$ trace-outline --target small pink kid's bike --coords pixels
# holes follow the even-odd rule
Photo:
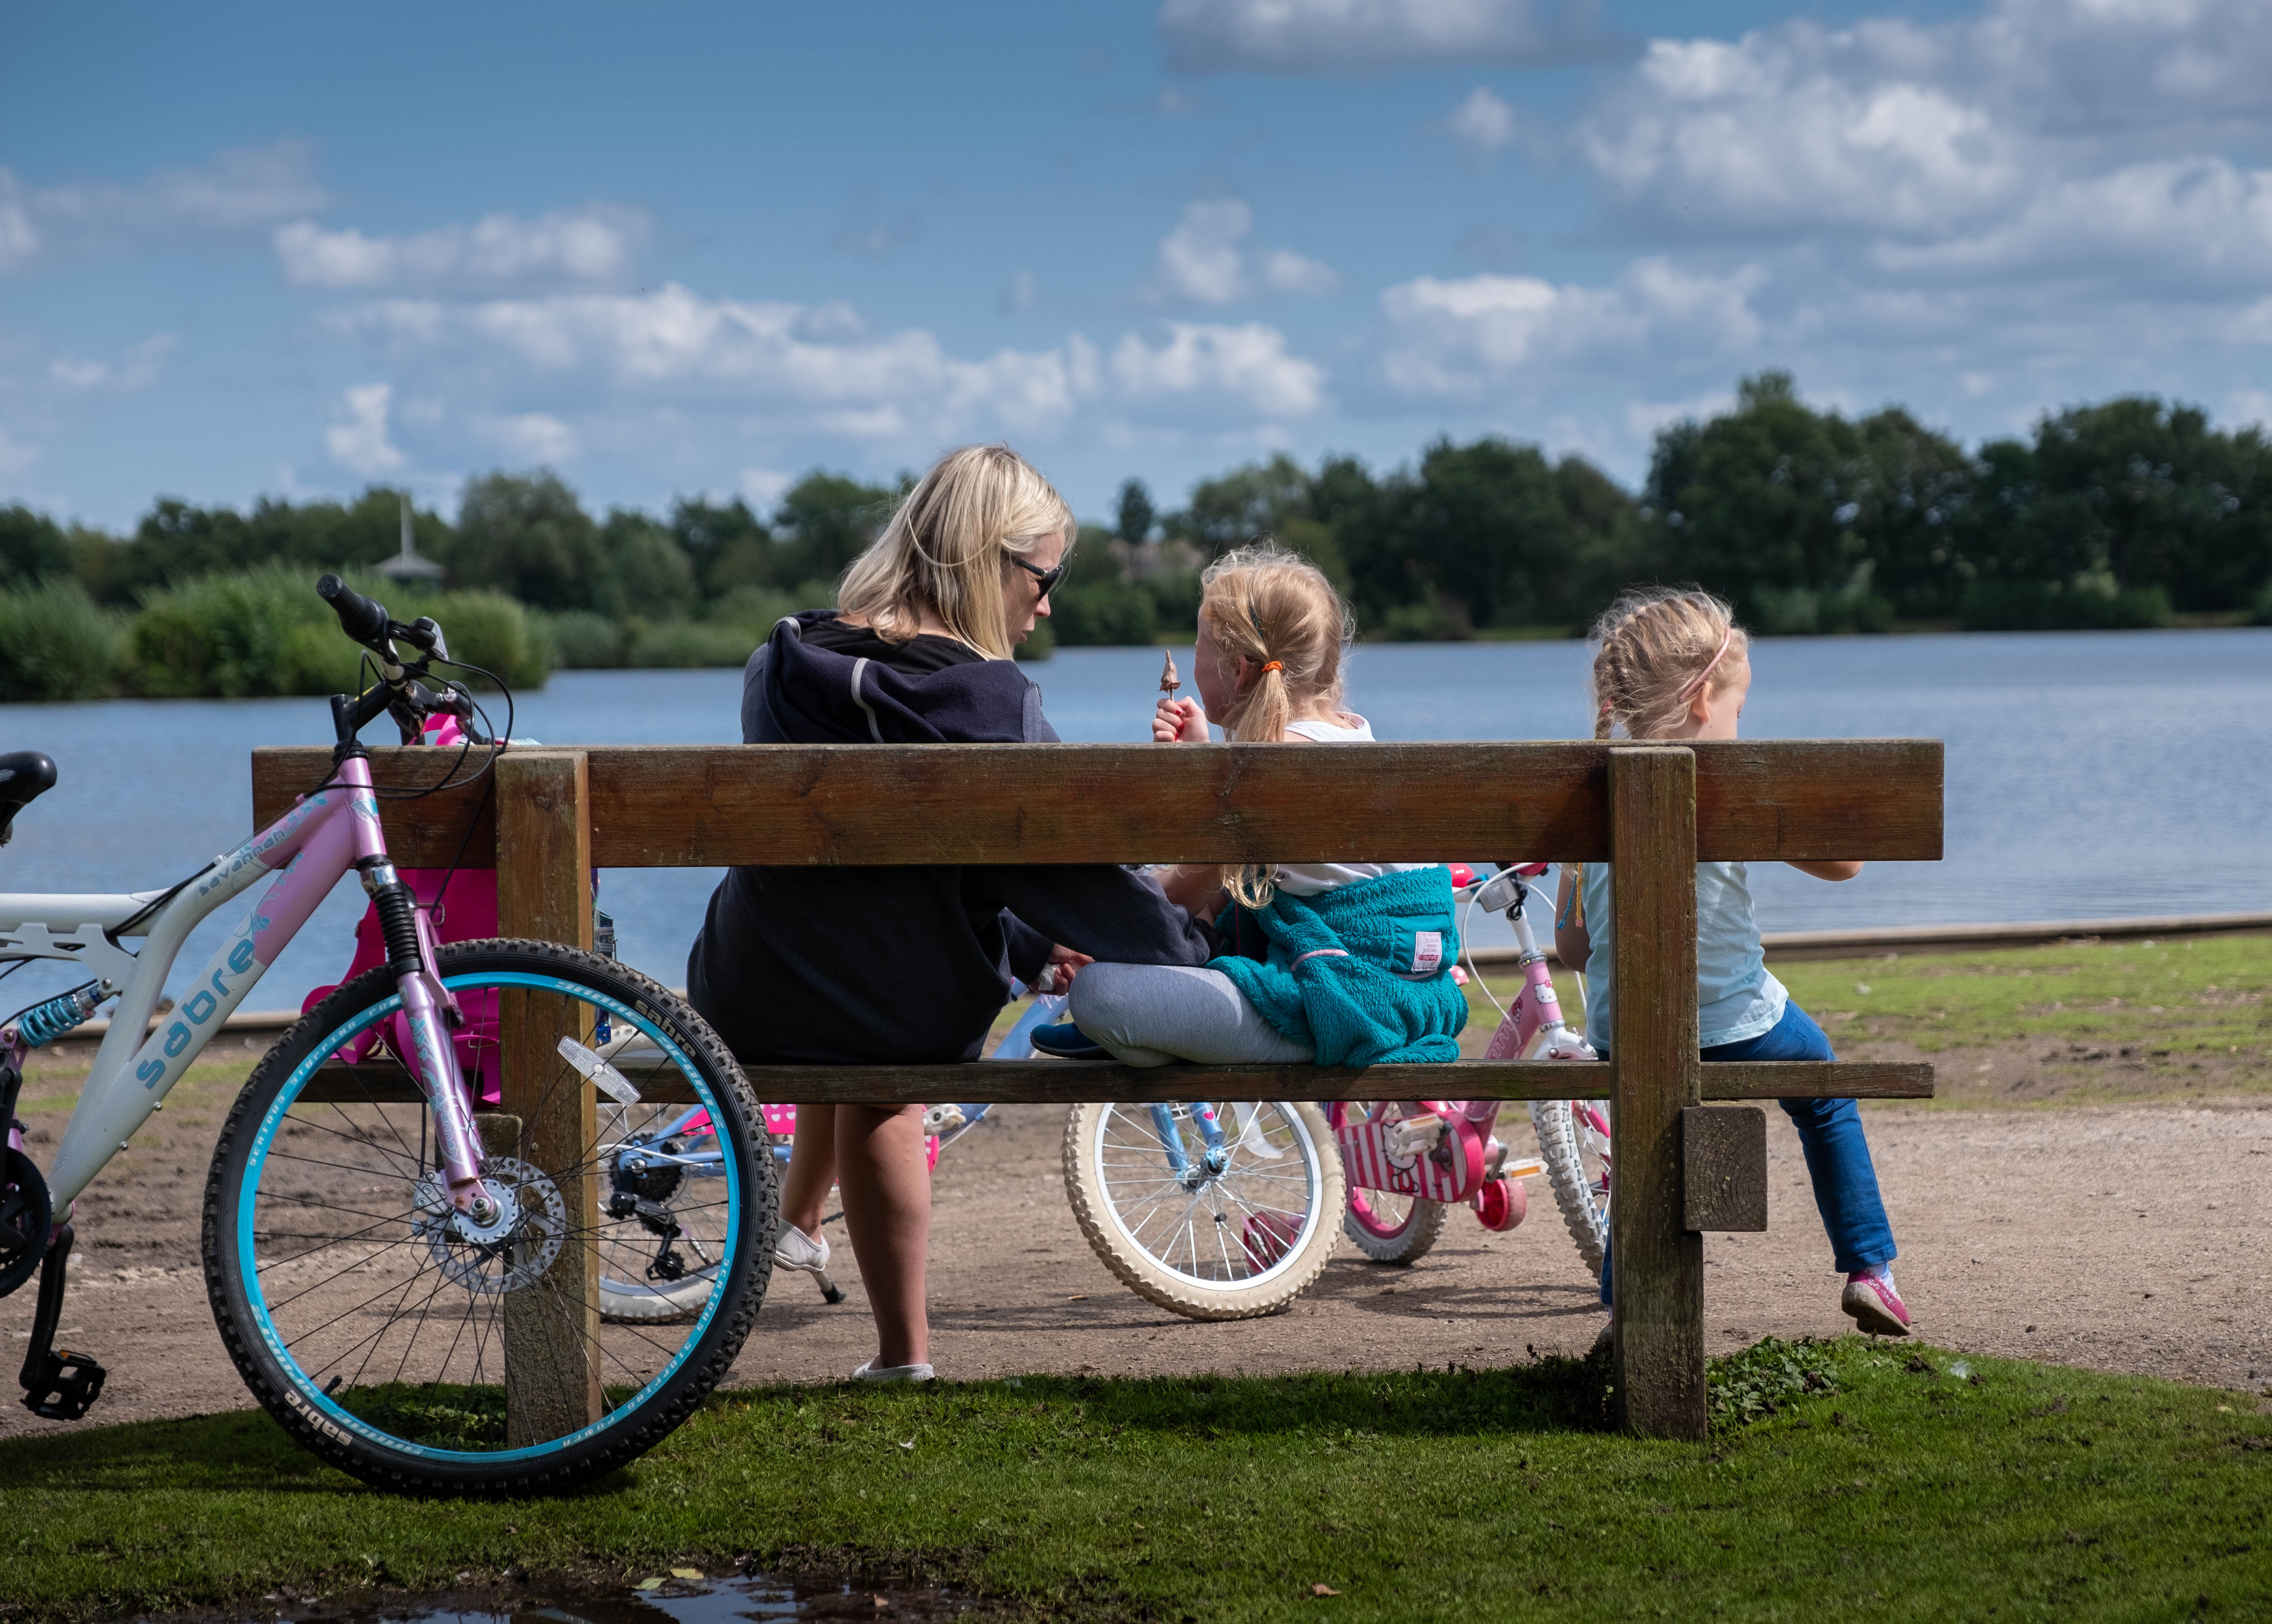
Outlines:
[[[1608,1119],[1596,1101],[1558,1099],[1533,1102],[1529,1111],[1542,1155],[1518,1160],[1493,1133],[1502,1102],[1491,1099],[1333,1103],[1327,1109],[1348,1185],[1343,1231],[1365,1256],[1383,1263],[1410,1264],[1433,1247],[1451,1206],[1466,1203],[1486,1229],[1501,1233],[1519,1225],[1528,1212],[1523,1178],[1544,1171],[1581,1255],[1597,1277],[1607,1234],[1610,1169]],[[1464,864],[1452,868],[1456,893],[1462,901],[1505,913],[1517,935],[1522,983],[1485,1051],[1485,1058],[1592,1062],[1597,1054],[1564,1020],[1550,970],[1524,913],[1529,886],[1546,864],[1510,866],[1481,883]]]

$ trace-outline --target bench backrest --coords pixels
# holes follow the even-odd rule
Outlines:
[[[1577,741],[1336,745],[673,746],[574,746],[587,757],[592,861],[602,868],[744,865],[1519,860],[1597,860],[1609,857],[1609,743]],[[1939,859],[1944,749],[1938,740],[1697,742],[1695,846],[1700,860]],[[405,867],[445,867],[458,853],[482,791],[473,786],[382,805],[392,851]],[[280,747],[254,752],[255,826],[278,816],[327,772],[327,750]],[[419,748],[374,749],[373,776],[383,787],[435,784],[457,752]],[[464,850],[465,866],[496,865],[494,797]]]

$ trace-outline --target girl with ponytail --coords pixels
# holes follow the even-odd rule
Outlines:
[[[1702,591],[1654,586],[1628,589],[1593,628],[1592,697],[1596,739],[1733,740],[1752,682],[1748,639],[1726,603]],[[1823,1032],[1766,967],[1744,863],[1699,863],[1696,880],[1700,1047],[1705,1062],[1831,1061],[1837,1058]],[[1896,1248],[1856,1102],[1850,1099],[1782,1099],[1797,1130],[1836,1269],[1846,1275],[1840,1306],[1867,1333],[1905,1337],[1915,1328],[1891,1272]],[[1606,1057],[1615,1041],[1614,928],[1610,866],[1590,863],[1564,872],[1558,903],[1556,939],[1559,958],[1586,978],[1588,1040]],[[1859,861],[1801,861],[1790,865],[1819,879],[1843,882],[1860,871]],[[1606,1261],[1601,1277],[1602,1301],[1611,1300],[1612,1271]]]
[[[1448,973],[1458,954],[1449,873],[1437,863],[1289,863],[1242,868],[1190,864],[1159,875],[1169,898],[1215,926],[1226,950],[1202,968],[1100,963],[1085,967],[1072,986],[1072,1024],[1037,1030],[1034,1047],[1061,1057],[1115,1058],[1131,1065],[1304,1062],[1336,1065],[1456,1059],[1467,1001]],[[1264,540],[1223,555],[1204,573],[1193,657],[1199,700],[1162,698],[1152,723],[1159,744],[1207,743],[1212,718],[1234,742],[1307,744],[1371,741],[1366,719],[1343,709],[1343,668],[1354,618],[1330,583],[1308,559]]]

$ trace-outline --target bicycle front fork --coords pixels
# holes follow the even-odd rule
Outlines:
[[[503,1232],[517,1214],[482,1179],[482,1151],[452,1033],[464,1024],[464,1013],[437,973],[440,956],[429,919],[386,857],[379,856],[359,860],[363,886],[377,913],[390,970],[395,976],[411,1053],[402,1056],[428,1100],[435,1124],[440,1169],[452,1207],[462,1216],[471,1239],[486,1239]]]

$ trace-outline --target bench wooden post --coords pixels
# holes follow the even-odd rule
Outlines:
[[[1609,762],[1616,1023],[1612,1043],[1612,1322],[1615,1402],[1626,1429],[1648,1435],[1702,1440],[1709,1427],[1702,1337],[1702,1236],[1685,1228],[1682,1173],[1682,1112],[1700,1101],[1696,933],[1696,764],[1693,750],[1653,746],[1612,751]]]
[[[516,1448],[566,1435],[601,1419],[596,1181],[589,1156],[595,1132],[594,1091],[577,1076],[572,1087],[560,1084],[564,1067],[551,1048],[572,1017],[567,1002],[555,995],[507,991],[499,999],[503,1112],[523,1125],[516,1154],[554,1179],[565,1202],[570,1237],[547,1274],[532,1286],[506,1294],[503,1307],[508,1444]],[[591,850],[587,758],[583,752],[508,750],[497,761],[497,872],[500,934],[589,948],[592,944]]]

